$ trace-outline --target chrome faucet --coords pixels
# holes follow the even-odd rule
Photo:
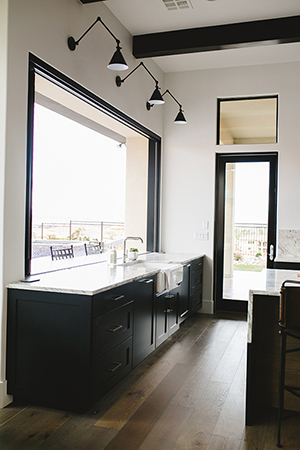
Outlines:
[[[143,243],[143,239],[140,237],[129,237],[131,236],[127,237],[123,240],[123,263],[127,262],[126,261],[127,254],[126,247],[126,241],[129,240],[140,240],[142,244]]]

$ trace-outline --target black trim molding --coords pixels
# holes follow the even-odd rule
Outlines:
[[[105,0],[80,0],[81,3],[86,4],[97,2],[107,1]]]

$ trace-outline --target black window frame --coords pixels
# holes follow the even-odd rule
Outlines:
[[[161,163],[161,137],[110,104],[75,81],[51,66],[33,54],[29,53],[28,101],[27,120],[27,152],[26,175],[26,199],[25,222],[25,277],[31,276],[31,255],[32,233],[32,190],[33,146],[34,112],[35,94],[35,75],[37,74],[41,76],[94,107],[137,132],[149,140],[148,163],[148,195],[147,218],[147,237],[146,250],[153,252],[159,251],[160,241],[160,207]]]
[[[217,122],[216,145],[218,146],[227,147],[230,145],[269,145],[269,143],[241,144],[231,144],[223,145],[225,144],[220,144],[220,112],[221,102],[237,101],[254,100],[261,100],[268,99],[272,98],[277,100],[276,103],[276,140],[273,144],[278,144],[278,127],[279,119],[278,115],[279,107],[278,102],[279,104],[279,97],[277,93],[273,95],[252,96],[242,97],[238,97],[218,98],[217,101]]]

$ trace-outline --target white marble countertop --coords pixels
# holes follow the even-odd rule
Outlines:
[[[160,270],[143,266],[143,261],[148,261],[168,263],[178,263],[185,264],[204,255],[169,253],[148,253],[139,256],[137,261],[129,264],[123,265],[121,260],[118,260],[118,264],[113,267],[108,267],[106,261],[103,261],[103,255],[94,255],[83,257],[81,261],[77,258],[76,267],[63,269],[63,265],[64,261],[58,261],[52,266],[57,271],[32,276],[32,280],[39,280],[30,282],[19,281],[14,283],[10,283],[7,287],[13,289],[21,289],[75,294],[84,295],[94,295],[101,292],[137,279],[156,273]],[[79,263],[87,265],[78,266]]]
[[[280,289],[283,282],[287,280],[295,281],[300,282],[300,277],[298,277],[298,273],[300,276],[300,271],[294,270],[268,269],[264,269],[262,272],[262,276],[259,283],[259,287],[255,289],[250,289],[249,292],[248,315],[248,335],[247,337],[248,343],[252,343],[252,327],[253,305],[253,295],[261,295],[276,296],[280,297]]]
[[[262,277],[260,281],[258,289],[255,288],[249,291],[257,293],[261,292],[265,295],[280,295],[280,289],[281,285],[286,279],[300,281],[300,270],[293,270],[271,269],[264,269],[262,272]]]

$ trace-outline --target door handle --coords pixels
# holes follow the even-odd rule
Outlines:
[[[112,301],[118,301],[126,297],[124,296],[126,295],[119,295],[121,296],[111,298]]]
[[[274,245],[272,244],[270,244],[269,251],[269,257],[270,261],[273,261],[274,259]]]
[[[114,332],[119,330],[123,328],[123,325],[118,325],[114,328],[108,329],[109,332]]]
[[[117,363],[117,362],[113,364],[116,364],[116,366],[110,369],[107,370],[110,372],[114,372],[119,369],[122,365],[122,363]]]

